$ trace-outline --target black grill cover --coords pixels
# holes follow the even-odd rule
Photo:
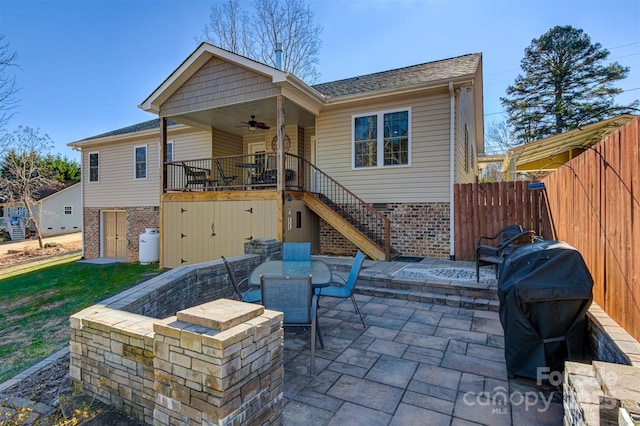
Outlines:
[[[585,361],[586,327],[586,313],[591,303],[593,280],[579,252],[568,244],[558,241],[545,241],[520,247],[507,257],[501,266],[498,288],[500,321],[504,330],[506,366],[509,374],[538,379],[538,367],[547,367],[552,371],[562,372],[565,360]]]

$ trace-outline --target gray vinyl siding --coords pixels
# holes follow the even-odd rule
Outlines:
[[[132,139],[122,142],[112,142],[101,145],[95,145],[82,151],[82,162],[84,182],[84,207],[95,208],[106,208],[114,206],[125,207],[138,207],[159,206],[161,180],[160,142],[159,135]],[[174,161],[202,158],[207,158],[211,156],[211,136],[209,131],[192,131],[181,134],[169,134],[167,139],[174,142]],[[134,147],[147,144],[147,179],[134,179]],[[89,170],[88,155],[95,152],[99,153],[99,182],[89,182],[88,177]]]
[[[271,78],[230,63],[224,61],[218,58],[212,58],[203,66],[165,102],[161,106],[160,115],[169,116],[199,110],[234,104],[276,95],[280,93],[280,89],[271,82]]]
[[[402,100],[337,110],[325,110],[317,121],[318,167],[368,203],[385,202],[448,202],[450,190],[449,163],[450,163],[449,135],[449,94],[444,92],[419,99]],[[352,170],[352,115],[405,108],[411,108],[411,165],[407,167],[382,168],[357,170]]]

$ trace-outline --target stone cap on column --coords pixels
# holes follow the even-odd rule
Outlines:
[[[218,299],[211,302],[206,303],[177,312],[176,317],[178,321],[210,328],[219,331],[224,331],[255,318],[261,316],[264,312],[264,307],[260,305],[247,303],[228,299]]]

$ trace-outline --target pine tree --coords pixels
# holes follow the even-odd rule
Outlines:
[[[614,96],[621,93],[621,89],[613,86],[614,82],[627,77],[630,68],[621,66],[616,62],[605,64],[610,52],[598,43],[592,44],[589,36],[579,29],[568,26],[557,26],[533,41],[526,51],[520,65],[524,75],[518,75],[513,85],[507,88],[507,97],[502,97],[501,101],[509,116],[508,123],[514,128],[516,137],[520,143],[524,143],[561,133],[584,124],[596,122],[619,114],[627,108],[632,108],[635,103],[625,107],[614,104]]]

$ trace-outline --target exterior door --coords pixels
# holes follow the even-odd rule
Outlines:
[[[127,239],[126,232],[126,211],[107,211],[103,213],[104,227],[104,257],[113,258],[126,258],[126,243]]]

